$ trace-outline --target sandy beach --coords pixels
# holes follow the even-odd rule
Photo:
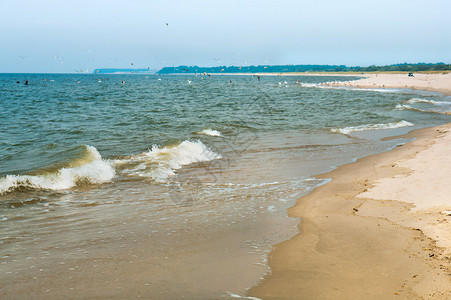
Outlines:
[[[407,88],[440,92],[444,94],[451,95],[451,73],[413,73],[413,77],[409,77],[407,73],[398,74],[382,73],[366,73],[358,76],[366,77],[357,81],[350,81],[338,82],[330,84],[336,86],[351,86],[363,88]]]
[[[404,136],[415,140],[387,152],[360,159],[353,163],[342,166],[331,172],[316,177],[331,178],[330,182],[316,189],[308,195],[298,200],[296,205],[289,210],[289,215],[301,218],[299,234],[290,240],[275,246],[269,258],[272,272],[260,284],[249,291],[249,295],[263,299],[451,299],[451,224],[451,188],[447,171],[451,168],[451,159],[448,155],[451,143],[451,124],[438,127],[416,130]],[[403,74],[365,74],[365,79],[334,84],[370,88],[407,88],[428,90],[451,94],[451,74],[415,74],[413,78]]]

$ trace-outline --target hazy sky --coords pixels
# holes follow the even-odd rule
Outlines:
[[[73,72],[87,69],[90,73],[94,68],[115,67],[119,68],[138,67],[160,68],[164,66],[189,65],[212,66],[216,65],[277,64],[345,64],[349,66],[411,62],[440,62],[451,63],[451,0],[300,0],[254,1],[246,0],[210,1],[193,0],[189,1],[93,0],[66,1],[62,0],[0,0],[0,72]]]

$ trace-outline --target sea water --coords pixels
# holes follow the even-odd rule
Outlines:
[[[400,135],[414,129],[450,122],[451,99],[436,93],[403,89],[380,89],[374,90],[327,87],[320,83],[350,79],[330,76],[263,76],[125,75],[1,74],[0,79],[0,272],[0,289],[17,296],[85,297],[225,298],[242,294],[268,272],[267,256],[273,245],[296,235],[299,220],[288,217],[287,210],[301,196],[327,181],[316,179],[315,175],[332,170],[337,166],[367,155],[385,151],[407,140],[399,139],[381,140],[385,137]]]

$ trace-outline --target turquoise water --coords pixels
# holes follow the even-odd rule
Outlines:
[[[0,276],[3,281],[19,280],[30,267],[25,259],[32,256],[33,265],[45,266],[36,276],[42,286],[53,286],[45,279],[64,274],[62,263],[84,265],[94,256],[104,262],[103,273],[110,267],[111,256],[151,258],[147,263],[155,274],[150,284],[165,289],[170,296],[185,294],[208,297],[221,297],[229,292],[241,293],[266,271],[266,254],[272,245],[295,234],[297,221],[286,217],[286,210],[297,198],[324,182],[313,177],[359,157],[386,150],[406,141],[401,139],[381,141],[383,137],[399,135],[412,129],[448,123],[451,117],[442,113],[451,110],[451,99],[436,93],[401,89],[368,90],[321,87],[318,83],[345,80],[350,77],[304,76],[263,76],[259,79],[249,76],[205,76],[0,74],[0,117],[2,128],[0,132],[0,244],[5,270]],[[207,289],[199,283],[211,280],[219,256],[248,267],[254,277],[239,271],[233,264]],[[193,256],[212,257],[202,270],[192,272],[192,266],[199,263]],[[167,277],[166,270],[178,267],[177,279]],[[137,241],[148,249],[147,256],[138,251]],[[175,281],[184,283],[186,288],[169,288]],[[181,249],[190,253],[180,263]],[[122,245],[127,245],[128,253],[118,252]],[[142,294],[157,296],[155,289]],[[99,285],[108,289],[109,279]],[[95,279],[104,277],[91,270]],[[53,260],[41,258],[50,253]],[[208,249],[201,248],[202,243],[210,245]]]

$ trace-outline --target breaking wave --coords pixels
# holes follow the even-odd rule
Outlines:
[[[219,137],[222,136],[221,132],[220,132],[216,130],[209,129],[205,129],[197,133],[199,134],[211,136],[215,136]]]
[[[84,184],[101,184],[110,181],[115,175],[115,171],[109,162],[103,159],[95,147],[84,145],[83,156],[72,161],[66,166],[53,171],[45,171],[40,174],[30,175],[7,175],[0,179],[0,194],[13,191],[20,188],[43,190],[62,190],[67,189]]]
[[[435,112],[433,111],[429,111],[418,108],[417,108],[407,105],[398,104],[397,106],[396,104],[396,110],[410,110],[422,112]]]
[[[374,130],[378,130],[391,129],[405,127],[413,126],[414,124],[404,120],[402,120],[402,121],[390,123],[382,124],[369,124],[352,127],[338,128],[332,128],[331,131],[348,135],[352,132],[356,132]]]
[[[300,86],[305,87],[311,87],[322,88],[326,88],[328,87],[320,84],[312,83],[299,83]]]
[[[366,88],[362,88],[350,85],[337,85],[338,82],[327,82],[323,83],[298,83],[303,87],[312,87],[326,89],[337,89],[341,90],[358,91],[372,92],[387,93],[401,93],[401,89],[391,88],[374,88],[370,87]]]
[[[395,109],[398,110],[408,110],[421,112],[428,113],[432,113],[446,115],[451,115],[451,111],[443,111],[429,110],[417,108],[409,105],[404,105],[398,104]]]
[[[405,102],[409,104],[420,103],[425,103],[437,105],[451,105],[451,102],[441,101],[437,101],[425,99],[419,98],[413,98],[408,100]]]
[[[147,177],[159,182],[163,182],[170,176],[175,175],[175,170],[182,168],[183,166],[198,162],[205,162],[221,158],[221,155],[214,152],[207,147],[200,141],[190,142],[192,141],[184,141],[175,146],[161,148],[155,145],[147,152],[137,155],[131,156],[127,158],[115,160],[114,163],[123,170],[121,171],[129,176],[136,176]]]

